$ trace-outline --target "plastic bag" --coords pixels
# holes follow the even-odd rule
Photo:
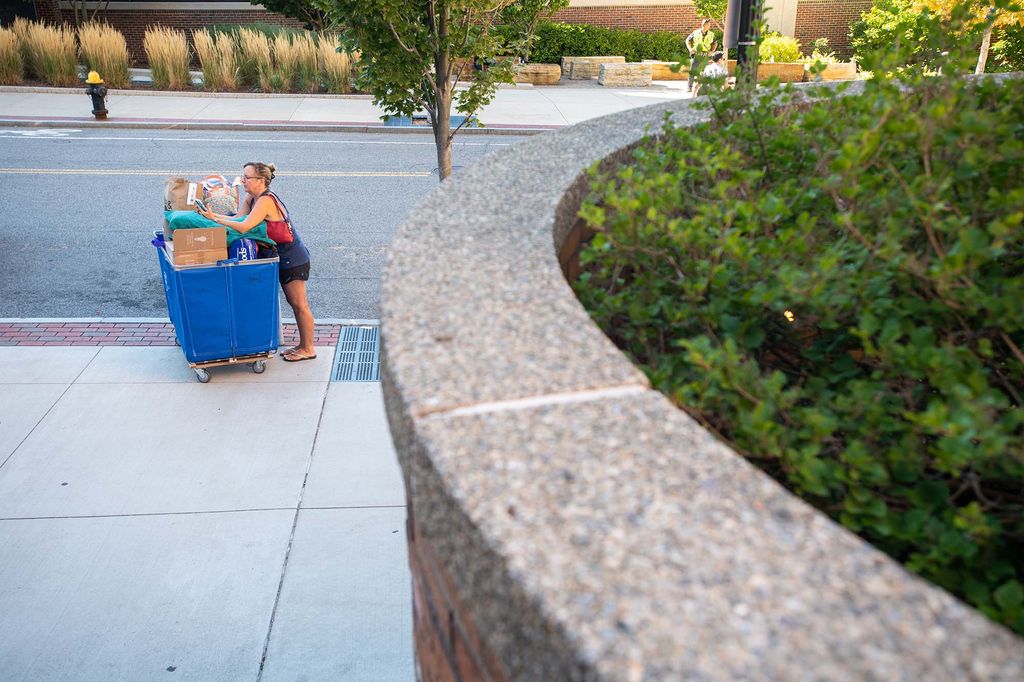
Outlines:
[[[255,241],[249,238],[241,238],[236,240],[229,246],[228,253],[229,258],[237,258],[241,263],[258,259],[258,249]]]

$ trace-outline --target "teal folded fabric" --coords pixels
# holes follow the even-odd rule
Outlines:
[[[167,222],[167,227],[165,231],[165,238],[173,240],[173,234],[175,230],[200,228],[221,227],[222,225],[206,218],[194,211],[165,211],[165,218]],[[277,244],[267,236],[266,222],[261,222],[246,232],[240,232],[225,225],[228,247],[238,239],[245,237],[273,246]],[[228,218],[235,222],[244,222],[244,217]]]

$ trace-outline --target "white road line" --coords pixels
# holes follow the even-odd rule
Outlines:
[[[46,169],[24,168],[0,168],[0,174],[43,175],[109,175],[113,176],[130,175],[159,176],[175,176],[194,177],[208,175],[215,171],[205,170],[147,170],[125,169]],[[432,172],[344,171],[282,171],[276,172],[276,176],[284,177],[288,176],[293,177],[433,177]]]

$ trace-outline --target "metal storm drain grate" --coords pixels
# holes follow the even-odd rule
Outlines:
[[[380,343],[379,326],[343,326],[340,331],[334,361],[331,380],[341,382],[374,382],[380,380]]]

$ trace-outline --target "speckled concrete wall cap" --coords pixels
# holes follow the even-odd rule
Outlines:
[[[590,164],[630,149],[669,112],[684,126],[707,118],[685,101],[625,112],[536,137],[487,158],[439,186],[402,226],[390,253],[383,286],[382,315],[385,399],[419,532],[435,546],[478,627],[510,679],[707,680],[764,679],[1024,680],[1024,642],[947,594],[912,576],[891,560],[785,491],[671,405],[591,322],[565,282],[554,254],[576,214]]]

